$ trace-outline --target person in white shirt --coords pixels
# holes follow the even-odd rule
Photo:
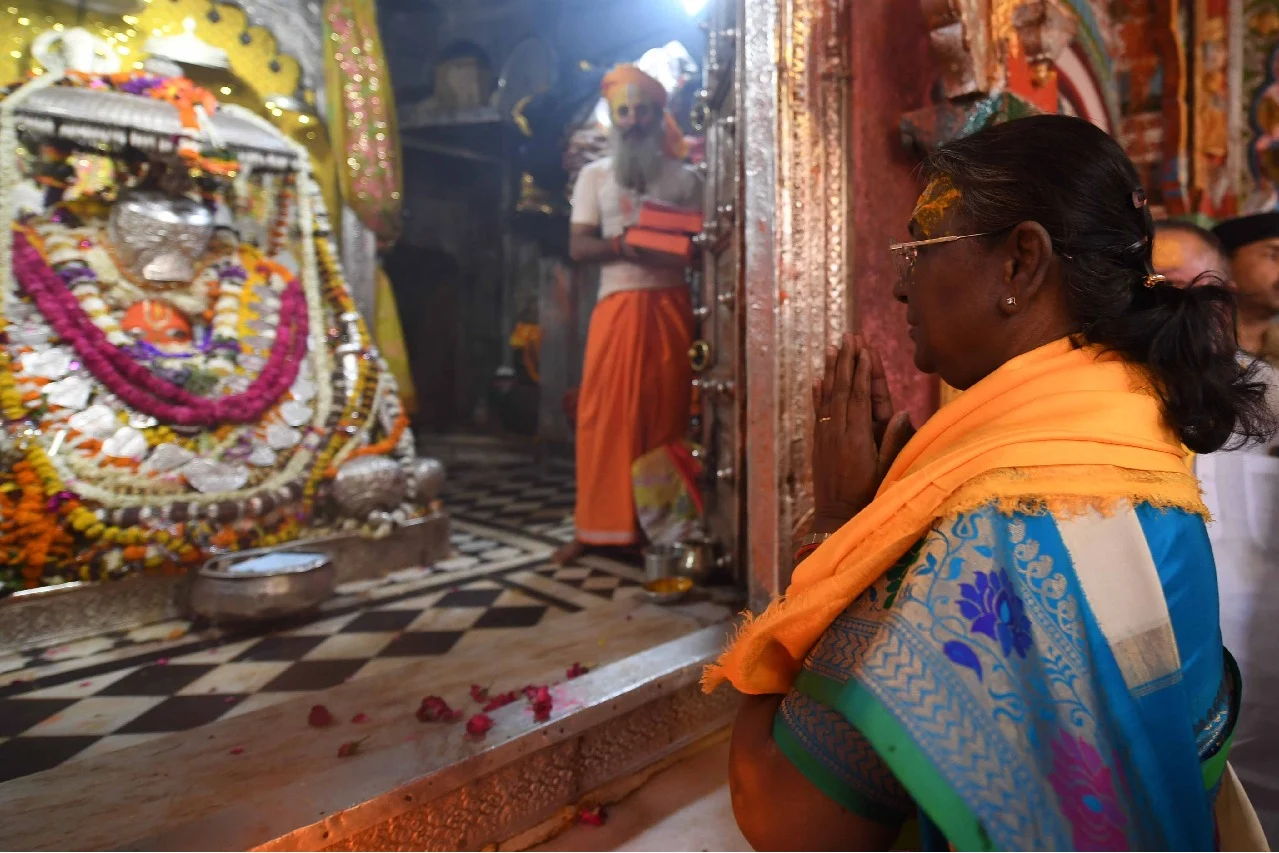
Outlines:
[[[1238,664],[1242,677],[1242,699],[1230,759],[1269,838],[1279,837],[1279,653],[1279,484],[1279,460],[1271,456],[1272,444],[1236,436],[1233,449],[1196,457],[1193,464],[1213,520],[1208,529],[1217,569],[1221,628],[1224,644]],[[1239,309],[1240,358],[1256,362],[1256,380],[1266,382],[1271,411],[1279,412],[1279,374],[1260,357],[1268,314],[1262,309],[1271,288],[1255,274],[1255,264],[1245,264],[1242,283],[1230,257],[1246,246],[1258,247],[1267,240],[1279,240],[1279,215],[1268,220],[1249,217],[1221,224],[1213,234],[1181,221],[1158,224],[1153,254],[1156,270],[1177,284],[1223,283],[1237,294]]]
[[[590,321],[576,425],[577,492],[575,540],[556,553],[555,562],[568,565],[592,547],[637,545],[641,540],[634,504],[631,475],[632,462],[649,451],[686,439],[691,407],[692,374],[688,352],[693,340],[693,321],[685,258],[636,250],[626,243],[626,231],[637,223],[642,203],[649,200],[701,211],[703,183],[698,172],[684,164],[686,149],[682,134],[665,108],[668,95],[660,83],[633,65],[620,65],[604,77],[602,91],[610,106],[613,128],[613,154],[582,169],[572,197],[570,253],[574,261],[601,265],[599,297]]]

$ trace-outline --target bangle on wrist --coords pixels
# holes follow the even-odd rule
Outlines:
[[[612,249],[615,255],[619,258],[623,256],[623,235],[612,237]]]
[[[826,533],[821,534],[811,534],[802,540],[799,547],[794,556],[794,563],[798,564],[813,552],[819,548],[824,542],[830,538],[832,534]]]

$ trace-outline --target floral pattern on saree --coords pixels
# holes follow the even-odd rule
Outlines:
[[[1000,849],[1023,849],[1028,838],[1047,849],[1129,849],[1135,805],[1114,780],[1121,777],[1107,720],[1100,717],[1100,683],[1081,617],[1080,592],[1051,517],[1005,515],[989,509],[940,522],[910,554],[838,618],[807,658],[806,670],[842,683],[853,679],[876,698],[905,729],[980,822],[993,844]]]

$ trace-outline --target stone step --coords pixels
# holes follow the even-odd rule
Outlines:
[[[731,690],[703,696],[698,683],[703,666],[716,656],[727,634],[721,615],[714,625],[649,603],[615,602],[597,609],[568,615],[544,627],[539,649],[490,642],[434,660],[425,660],[237,716],[0,784],[0,849],[198,850],[203,849],[480,849],[514,837],[611,782],[633,774],[730,724],[738,698]],[[465,737],[463,724],[423,724],[412,713],[422,696],[439,694],[469,715],[478,708],[465,698],[473,681],[500,689],[564,679],[566,666],[577,660],[601,664],[592,673],[554,686],[555,707],[550,720],[538,723],[524,700],[492,713],[494,727],[483,740]],[[339,723],[320,730],[307,725],[310,705],[323,703]],[[355,756],[337,757],[340,744],[367,736]],[[356,713],[367,713],[367,723],[354,723]]]

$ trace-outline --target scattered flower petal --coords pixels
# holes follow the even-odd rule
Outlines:
[[[237,696],[228,696],[223,700],[227,704],[234,704],[237,700]]]
[[[518,699],[519,694],[515,691],[492,696],[482,709],[485,713],[491,712],[513,703]]]
[[[576,662],[567,670],[566,677],[570,680],[586,675],[590,672],[590,668],[582,665],[581,663]]]
[[[417,718],[422,722],[452,722],[461,718],[461,712],[451,708],[443,698],[436,696],[429,696],[422,699],[421,703],[416,713]]]
[[[230,749],[230,754],[235,755],[239,755],[245,751],[243,746],[238,746]]]
[[[161,657],[154,662],[155,665],[160,666],[164,666],[169,664],[169,659],[166,657]]]
[[[549,719],[553,707],[553,703],[549,688],[545,686],[542,686],[534,689],[532,694],[528,697],[534,713],[534,721],[543,722]]]
[[[590,807],[582,806],[579,810],[577,817],[578,823],[584,824],[589,826],[598,827],[602,826],[606,819],[606,814],[602,806],[598,806]]]
[[[322,728],[332,725],[335,721],[334,717],[328,709],[322,705],[316,705],[311,708],[308,717],[308,724],[313,727]]]
[[[362,743],[368,738],[363,738],[353,741],[349,741],[341,744],[336,755],[341,758],[353,756],[358,752]]]
[[[482,738],[494,725],[492,718],[487,713],[481,713],[475,715],[469,719],[466,725],[466,729],[468,736],[475,738]]]
[[[473,684],[470,688],[470,695],[473,701],[477,703],[483,704],[490,700],[488,688]]]
[[[91,685],[93,681],[89,680],[87,680],[82,682],[78,685],[81,687],[87,687]]]
[[[368,718],[367,714],[360,712],[355,715],[350,722],[357,724],[367,722]]]

